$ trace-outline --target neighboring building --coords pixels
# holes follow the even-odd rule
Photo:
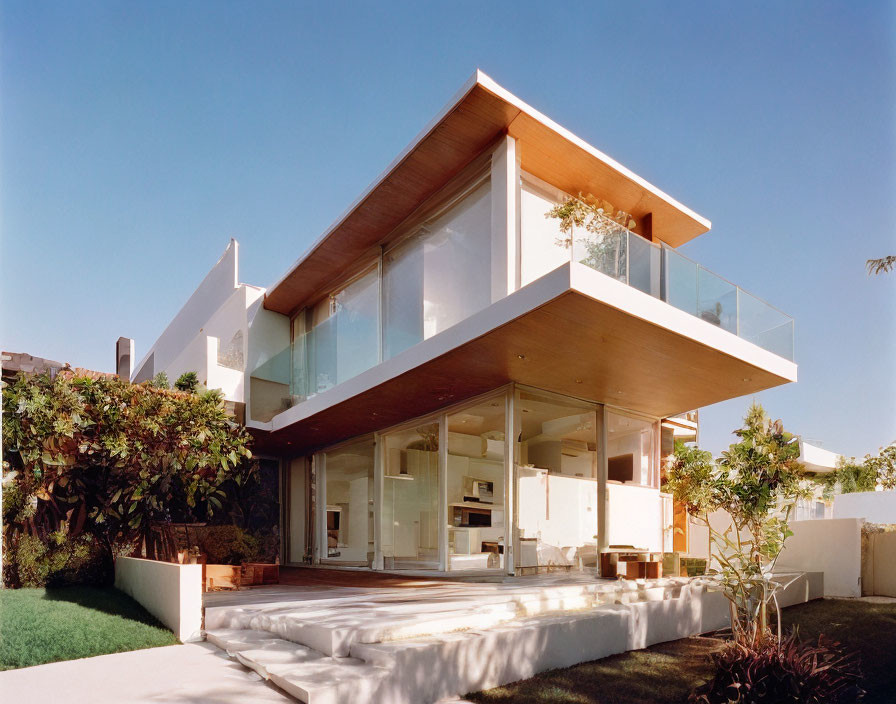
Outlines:
[[[800,438],[800,455],[799,460],[803,465],[806,472],[810,477],[814,477],[835,472],[842,458],[839,454],[807,442]],[[833,498],[824,498],[822,485],[816,485],[813,497],[806,499],[802,499],[796,504],[793,520],[806,520],[832,518],[834,502]]]
[[[281,463],[283,561],[380,569],[512,574],[537,568],[594,569],[599,549],[628,544],[656,552],[673,548],[673,502],[660,492],[660,454],[675,434],[697,437],[696,408],[795,381],[792,319],[680,254],[677,247],[710,230],[709,222],[478,73],[337,221],[267,291],[238,283],[235,241],[137,367],[138,382],[164,370],[171,379],[190,369],[234,402],[244,402],[257,453]],[[633,231],[612,224],[601,238],[578,231],[567,244],[546,211],[579,192],[603,198],[633,217]]]
[[[3,351],[0,355],[0,365],[3,382],[10,383],[21,374],[46,374],[54,379],[58,373],[65,371],[76,376],[87,377],[95,379],[115,377],[114,373],[100,372],[79,367],[73,368],[67,363],[63,363],[22,353]]]
[[[68,365],[52,360],[33,356],[26,353],[22,353],[3,351],[0,360],[0,368],[2,368],[2,380],[8,383],[12,381],[20,374],[48,374],[51,378]]]

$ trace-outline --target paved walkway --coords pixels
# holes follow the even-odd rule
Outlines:
[[[22,704],[33,702],[64,702],[68,704],[243,704],[247,702],[263,704],[295,704],[295,700],[230,658],[213,645],[206,643],[191,643],[101,656],[0,672],[0,701]]]

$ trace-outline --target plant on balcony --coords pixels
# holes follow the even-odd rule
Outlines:
[[[67,544],[86,536],[100,549],[107,574],[113,557],[143,543],[148,557],[154,557],[153,523],[204,520],[217,515],[227,517],[233,487],[254,481],[258,470],[251,461],[250,435],[227,414],[219,392],[189,393],[159,389],[150,384],[132,384],[117,378],[92,378],[61,372],[53,380],[47,375],[22,375],[3,390],[4,485],[3,524],[7,582],[14,585],[23,581],[15,555],[29,559],[27,582],[36,574],[52,582],[54,574],[74,569],[82,552],[80,543]],[[39,539],[48,549],[40,550],[26,537]]]
[[[580,262],[599,271],[618,277],[625,269],[626,248],[622,237],[626,231],[636,227],[636,223],[627,212],[618,209],[607,201],[593,196],[580,194],[578,198],[571,197],[546,213],[545,217],[559,220],[560,230],[563,236],[556,243],[569,249],[577,243],[582,246],[585,256],[580,257]]]
[[[776,595],[783,585],[771,578],[771,572],[789,534],[788,520],[798,500],[809,495],[799,457],[800,451],[798,439],[785,431],[780,420],[771,421],[760,405],[753,404],[745,417],[743,427],[734,433],[740,439],[713,461],[710,453],[678,443],[669,465],[664,489],[685,505],[689,513],[706,526],[710,534],[711,556],[715,565],[710,571],[729,602],[732,633],[736,641],[752,647],[759,643],[770,634],[769,610],[774,608],[778,615],[778,636],[780,636],[780,615]],[[728,513],[731,523],[725,530],[715,529],[708,516],[719,509]]]

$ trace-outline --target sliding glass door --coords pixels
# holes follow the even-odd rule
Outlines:
[[[430,422],[383,435],[384,455],[381,524],[381,549],[384,569],[438,569],[440,564],[439,511],[440,482],[439,459],[440,432],[438,422]]]
[[[371,566],[374,554],[374,439],[369,437],[324,453],[323,472],[324,476],[322,497],[325,514],[324,520],[325,534],[320,554],[321,561],[356,566]]]

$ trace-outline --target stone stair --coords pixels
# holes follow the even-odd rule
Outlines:
[[[462,589],[435,592],[401,591],[364,595],[206,609],[206,639],[301,702],[323,704],[340,702],[388,704],[423,704],[533,676],[546,669],[563,667],[699,632],[703,625],[698,607],[704,587],[675,581],[654,584],[592,582],[584,584],[493,589],[464,585]]]
[[[206,632],[206,639],[258,674],[300,701],[310,704],[339,704],[343,702],[358,702],[375,701],[374,697],[381,684],[391,673],[392,669],[367,663],[357,658],[336,658],[291,641],[284,640],[264,631],[237,629],[222,629]]]

